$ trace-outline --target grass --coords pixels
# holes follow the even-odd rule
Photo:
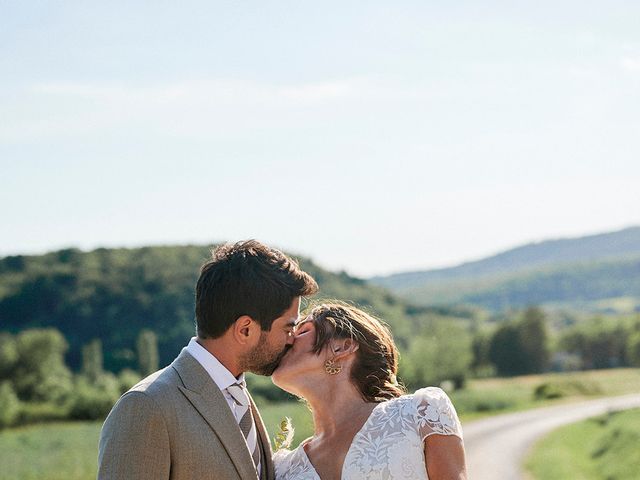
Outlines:
[[[451,393],[451,397],[462,420],[469,421],[491,415],[525,410],[562,403],[570,403],[605,396],[613,396],[640,392],[640,368],[619,368],[617,369],[595,370],[581,372],[549,373],[537,375],[529,375],[510,378],[495,378],[471,380],[465,390]],[[535,399],[535,390],[542,385],[550,386],[549,391],[560,392],[560,396],[555,398]]]
[[[534,479],[555,480],[567,479],[578,480],[606,479],[625,480],[637,479],[640,460],[640,408],[623,412],[612,413],[560,428],[538,442],[524,465]]]
[[[640,369],[615,369],[574,373],[534,375],[504,379],[472,380],[464,391],[454,392],[451,396],[463,422],[480,417],[563,402],[571,402],[604,395],[618,395],[640,391]],[[100,422],[68,422],[24,427],[0,432],[0,480],[33,480],[37,479],[58,480],[82,480],[95,479]],[[261,414],[272,439],[278,433],[281,420],[286,416],[291,417],[295,428],[294,446],[312,434],[312,420],[307,408],[302,402],[287,402],[276,404],[264,403],[260,405]],[[587,389],[567,389],[564,397],[555,399],[535,400],[533,392],[542,383],[587,385]],[[640,433],[640,423],[634,429]],[[568,476],[556,478],[581,478]]]
[[[0,433],[0,480],[76,480],[95,479],[96,475],[97,449],[100,423],[57,423],[19,428]]]
[[[95,480],[97,471],[97,453],[101,422],[66,422],[29,426],[0,432],[0,480]],[[267,405],[260,408],[263,418],[272,439],[279,430],[279,424],[285,416],[291,417],[296,429],[294,445],[311,435],[313,430],[310,416],[306,406],[298,401],[279,404]]]

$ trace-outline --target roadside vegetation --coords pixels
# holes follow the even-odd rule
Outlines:
[[[622,412],[611,413],[574,424],[560,428],[538,442],[526,462],[526,467],[534,479],[547,480],[563,480],[568,479],[597,480],[601,479],[630,480],[637,479],[640,460],[640,408]]]

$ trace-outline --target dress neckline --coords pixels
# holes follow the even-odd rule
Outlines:
[[[360,428],[354,435],[345,456],[340,472],[340,478],[344,479],[344,469],[353,446],[359,435],[364,431],[374,416],[379,406],[388,402],[389,400],[376,404],[363,424]],[[304,447],[313,437],[313,436],[302,441],[298,447],[302,454],[304,460],[307,464],[318,480],[322,480],[308,456]]]

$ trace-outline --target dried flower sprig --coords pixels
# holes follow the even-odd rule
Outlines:
[[[274,439],[275,450],[286,449],[290,448],[291,444],[293,440],[295,430],[292,423],[291,419],[289,417],[285,417],[280,424],[280,430],[277,434]]]

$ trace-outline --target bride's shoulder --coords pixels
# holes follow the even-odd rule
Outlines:
[[[409,393],[405,394],[389,401],[390,405],[395,404],[399,406],[406,407],[410,405],[431,404],[435,405],[438,404],[452,404],[451,400],[444,390],[438,387],[431,386],[416,390],[414,393]]]
[[[454,435],[462,437],[462,430],[456,410],[451,400],[443,389],[436,387],[427,387],[416,390],[414,393],[404,395],[391,401],[395,403],[403,416],[412,421],[420,433],[422,439],[431,434],[435,434]]]

